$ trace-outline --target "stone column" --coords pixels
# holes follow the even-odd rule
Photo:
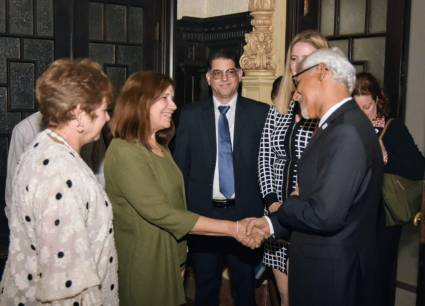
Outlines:
[[[284,44],[285,27],[281,28],[282,20],[286,18],[284,12],[286,9],[286,0],[277,0],[278,6],[275,8],[275,0],[249,0],[249,9],[250,13],[253,18],[251,22],[253,26],[253,32],[245,34],[246,44],[244,48],[244,52],[240,60],[240,64],[245,73],[242,86],[242,92],[244,96],[249,97],[267,103],[271,103],[270,96],[271,86],[276,76],[276,71],[281,75],[281,65],[276,65],[276,60],[280,62],[283,58],[278,54],[274,55],[272,50],[277,50],[281,53],[285,46],[279,46],[273,41],[276,34],[283,37],[277,40]],[[273,28],[277,26],[277,31]]]

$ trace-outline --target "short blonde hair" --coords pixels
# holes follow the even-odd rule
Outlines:
[[[53,62],[47,69],[38,79],[36,85],[36,97],[39,104],[39,109],[43,116],[43,123],[47,126],[58,126],[66,123],[74,118],[72,111],[79,105],[91,118],[95,118],[94,111],[101,105],[104,100],[109,104],[112,100],[112,83],[103,71],[101,65],[89,59],[60,59]]]
[[[306,30],[296,35],[292,40],[288,48],[285,65],[283,78],[280,86],[279,91],[276,97],[273,101],[278,112],[285,114],[288,112],[289,105],[292,98],[293,93],[295,89],[292,82],[292,74],[290,68],[290,62],[292,54],[292,49],[295,44],[299,42],[310,43],[314,48],[318,49],[329,48],[329,44],[325,37],[320,34],[319,32],[311,30]]]

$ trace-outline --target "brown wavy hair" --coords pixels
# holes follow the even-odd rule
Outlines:
[[[352,94],[353,97],[357,95],[370,95],[375,102],[377,106],[377,118],[387,118],[390,114],[390,110],[388,100],[385,95],[380,85],[378,80],[375,76],[368,72],[364,72],[357,74],[355,87]]]
[[[123,139],[130,142],[139,142],[152,151],[152,148],[148,142],[151,133],[150,108],[165,90],[170,86],[175,87],[174,81],[168,76],[163,74],[150,71],[142,71],[132,74],[126,81],[117,99],[113,117],[110,122],[111,133],[113,137]],[[167,147],[175,132],[174,122],[169,128],[161,130],[156,133],[156,137],[159,144]]]
[[[94,112],[102,103],[106,98],[107,104],[111,103],[113,87],[111,82],[102,69],[101,65],[87,58],[83,59],[61,59],[54,61],[38,79],[36,83],[36,96],[43,119],[43,124],[47,126],[59,126],[75,118],[71,111],[79,105],[93,120],[96,116]]]

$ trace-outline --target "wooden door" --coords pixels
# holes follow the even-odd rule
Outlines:
[[[416,290],[417,294],[416,302],[416,306],[425,306],[425,182],[424,180],[423,189],[423,194],[422,201],[421,212],[417,214],[414,220],[414,225],[419,227],[420,232],[419,245],[418,273],[417,286]]]
[[[34,94],[34,86],[37,78],[54,59],[66,57],[90,57],[102,64],[116,87],[119,88],[130,74],[141,69],[171,73],[171,52],[170,47],[172,40],[171,30],[175,20],[175,0],[5,0],[0,0],[0,257],[7,244],[8,234],[7,220],[4,215],[4,193],[8,148],[12,129],[21,120],[38,109]]]
[[[365,71],[371,72],[379,78],[391,105],[392,115],[404,121],[406,101],[407,63],[411,0],[288,0],[287,15],[287,45],[297,32],[309,29],[314,29],[318,30],[327,37],[331,45],[341,48],[346,54],[358,72]],[[417,306],[425,306],[425,225],[423,221],[418,223],[421,228],[421,237],[419,249],[419,270],[416,289],[413,284],[398,281],[397,285],[413,294],[417,294]],[[425,208],[423,203],[422,212],[425,216]]]
[[[381,82],[391,105],[392,114],[403,120],[405,115],[406,84],[407,78],[408,35],[410,22],[410,0],[317,0],[288,0],[287,37],[287,45],[296,33],[306,29],[317,29],[328,38],[332,46],[336,46],[342,49],[356,68],[357,72],[367,71],[376,75]]]

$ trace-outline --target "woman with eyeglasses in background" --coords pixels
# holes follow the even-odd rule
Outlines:
[[[263,131],[260,146],[258,163],[261,191],[266,207],[264,213],[268,214],[276,212],[288,196],[296,190],[297,172],[297,164],[313,133],[319,121],[303,119],[300,113],[298,102],[294,101],[293,96],[295,89],[292,78],[297,73],[303,59],[318,49],[329,47],[325,38],[318,32],[307,30],[295,36],[288,49],[284,73],[277,97],[273,100],[274,106],[270,108]],[[281,300],[281,306],[288,306],[288,242],[269,239],[265,244],[263,263],[267,266],[272,268]]]

